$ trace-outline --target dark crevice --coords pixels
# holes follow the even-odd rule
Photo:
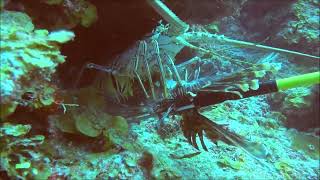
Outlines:
[[[98,15],[98,21],[88,28],[78,26],[73,30],[77,36],[74,41],[63,46],[62,53],[67,57],[67,61],[63,64],[59,66],[58,72],[63,85],[66,87],[70,87],[75,81],[80,70],[88,62],[104,65],[113,61],[114,57],[123,52],[131,46],[138,40],[142,39],[146,34],[151,32],[156,26],[160,18],[146,2],[141,0],[139,1],[97,1],[90,1],[97,7]],[[83,75],[80,82],[82,86],[90,84],[96,74],[96,70],[87,70]]]

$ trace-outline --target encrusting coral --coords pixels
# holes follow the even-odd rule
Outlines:
[[[6,170],[9,176],[14,176],[20,179],[24,179],[32,177],[35,178],[47,178],[50,174],[50,170],[49,166],[50,160],[44,156],[42,152],[39,151],[39,147],[44,141],[45,137],[41,135],[30,136],[28,133],[31,129],[31,125],[28,125],[4,123],[2,127],[0,127],[0,151],[1,149],[0,157],[1,159],[0,166]]]
[[[0,16],[0,28],[1,32],[0,47],[1,52],[0,55],[1,62],[0,67],[0,82],[1,88],[0,92],[1,102],[1,118],[4,118],[11,114],[15,109],[17,105],[31,105],[32,108],[37,108],[49,105],[54,102],[54,92],[56,88],[51,81],[51,76],[56,70],[57,65],[64,62],[66,58],[59,52],[59,45],[67,42],[73,39],[75,36],[73,32],[64,30],[53,32],[49,32],[43,29],[35,29],[29,16],[21,12],[5,11],[1,11]],[[22,96],[27,93],[27,97]],[[31,99],[33,103],[28,103]]]

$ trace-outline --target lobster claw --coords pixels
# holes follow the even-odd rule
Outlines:
[[[223,126],[215,123],[206,117],[200,114],[197,109],[193,109],[182,114],[181,127],[184,135],[188,140],[189,143],[194,147],[199,150],[196,140],[196,136],[198,135],[203,149],[206,151],[209,151],[204,142],[203,135],[205,131],[205,133],[207,138],[216,144],[217,140],[220,140],[226,143],[240,148],[244,151],[252,156],[259,158],[265,158],[266,154],[264,147],[259,144],[255,143],[249,142],[242,137],[228,130]]]

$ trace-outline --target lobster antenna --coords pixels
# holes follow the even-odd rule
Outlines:
[[[189,27],[189,25],[183,21],[162,2],[163,1],[157,0],[147,0],[147,1],[152,8],[168,22],[171,26],[173,32],[171,32],[178,35],[180,34],[188,31]]]
[[[179,39],[183,38],[187,39],[187,37],[182,37],[185,36],[193,36],[196,34],[190,33],[186,33],[189,29],[189,25],[183,21],[172,11],[160,0],[147,0],[147,1],[151,7],[152,6],[155,11],[160,15],[172,26],[172,30],[174,34],[179,35],[184,35]],[[314,59],[320,59],[320,57],[295,51],[279,48],[263,45],[250,42],[231,39],[226,37],[222,35],[206,33],[204,33],[200,35],[208,36],[221,42],[231,44],[236,46],[245,47],[256,49],[259,49],[290,54],[298,56],[306,57]]]

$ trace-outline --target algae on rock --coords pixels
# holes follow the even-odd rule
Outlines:
[[[320,50],[319,46],[320,26],[320,17],[319,0],[318,2],[311,0],[299,0],[292,5],[293,14],[296,17],[287,23],[286,27],[278,34],[285,40],[286,40],[289,45],[295,45],[299,44],[304,45],[303,47],[307,49],[314,54],[319,54]]]
[[[54,123],[55,126],[61,131],[65,133],[69,133],[73,134],[84,135],[89,137],[96,138],[103,134],[105,142],[105,148],[107,149],[114,145],[119,145],[124,147],[130,143],[126,140],[128,135],[129,127],[128,123],[126,119],[120,116],[113,116],[103,111],[106,106],[105,101],[94,87],[85,87],[87,88],[82,88],[73,92],[66,92],[64,99],[66,103],[74,103],[78,106],[74,107],[68,107],[64,114],[57,115],[53,115],[49,117]]]

